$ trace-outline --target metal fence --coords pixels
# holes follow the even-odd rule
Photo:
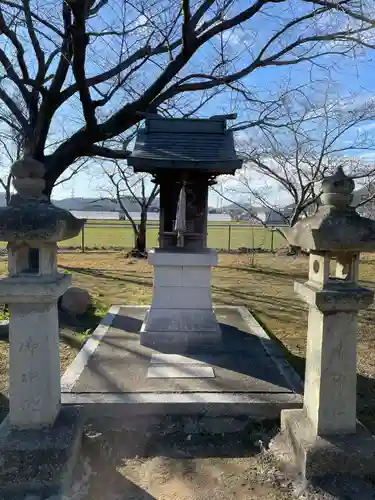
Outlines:
[[[245,251],[260,250],[273,252],[285,246],[285,241],[282,235],[274,228],[269,229],[259,226],[253,226],[243,223],[210,223],[207,228],[207,246],[213,248],[223,251],[235,251],[242,248]],[[81,233],[78,237],[59,243],[60,249],[79,249],[83,252],[91,250],[112,250],[131,249],[134,245],[134,234],[130,224],[122,221],[117,222],[101,221],[88,221],[85,225]],[[158,240],[159,226],[155,223],[148,223],[147,228],[147,248],[158,247]]]

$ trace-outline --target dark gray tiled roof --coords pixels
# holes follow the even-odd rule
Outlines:
[[[146,120],[146,127],[139,131],[134,149],[127,162],[137,170],[145,169],[149,171],[159,168],[190,168],[205,169],[215,171],[226,171],[230,172],[241,167],[242,162],[238,157],[235,150],[232,132],[227,130],[223,119],[173,119],[154,118]]]

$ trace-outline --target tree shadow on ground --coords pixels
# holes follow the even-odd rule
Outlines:
[[[248,419],[244,419],[241,431],[221,434],[192,431],[186,417],[171,416],[157,417],[138,417],[133,421],[110,419],[99,419],[88,422],[81,456],[87,457],[92,471],[90,489],[94,494],[92,499],[109,498],[108,493],[114,496],[119,493],[120,498],[131,498],[135,500],[151,499],[155,498],[144,490],[153,490],[154,482],[183,481],[183,477],[196,478],[200,475],[195,459],[206,458],[212,460],[223,459],[223,465],[229,458],[255,458],[260,454],[259,440],[266,444],[278,431],[278,422],[273,421],[255,422],[248,423]],[[211,462],[212,476],[219,477],[220,463]],[[199,424],[199,417],[191,419],[190,425]],[[195,494],[199,495],[199,490],[194,490]],[[104,489],[110,485],[110,491]]]
[[[68,346],[75,349],[80,349],[85,339],[81,336],[89,336],[102,320],[102,316],[97,314],[95,308],[91,308],[84,315],[77,315],[69,314],[59,309],[58,313],[59,317],[60,339]],[[0,339],[9,343],[9,324],[0,325]]]
[[[246,416],[229,419],[233,421],[234,429],[236,429],[236,422],[242,422],[241,429],[234,432],[221,432],[220,423],[217,432],[199,425],[207,417],[203,414],[190,417],[185,415],[145,416],[138,416],[136,420],[131,420],[128,429],[126,420],[114,418],[92,418],[87,421],[87,431],[97,435],[97,439],[88,439],[86,442],[100,453],[98,446],[111,447],[112,451],[120,453],[122,459],[141,458],[151,458],[160,456],[172,458],[204,458],[217,457],[226,458],[251,456],[260,452],[259,439],[265,447],[279,431],[279,421],[274,419],[252,421]],[[105,430],[108,437],[99,439],[99,434]],[[213,425],[215,426],[216,417],[212,417]]]
[[[145,286],[152,287],[152,279],[148,275],[143,277],[151,281],[146,281],[142,279],[135,279],[135,273],[127,273],[121,270],[121,276],[116,276],[109,274],[97,269],[88,268],[80,267],[75,267],[63,265],[58,266],[66,271],[88,275],[103,279],[128,283]]]
[[[255,274],[269,276],[273,278],[277,277],[284,278],[290,281],[296,279],[302,279],[306,280],[306,272],[296,272],[295,270],[291,270],[287,272],[282,271],[274,269],[268,269],[261,267],[253,266],[255,267],[247,266],[228,266],[220,265],[219,268],[224,269],[230,270],[231,272],[235,271],[244,272],[250,274]]]

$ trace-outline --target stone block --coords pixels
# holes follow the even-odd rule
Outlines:
[[[92,305],[92,299],[90,294],[85,290],[81,288],[77,287],[69,287],[65,292],[62,297],[61,302],[61,308],[66,312],[77,315],[84,314]]]
[[[194,309],[198,310],[205,309],[212,309],[212,301],[210,288],[182,287],[175,287],[171,286],[167,287],[159,287],[155,286],[153,291],[152,308],[173,309]]]
[[[166,266],[156,266],[154,270],[154,286],[160,287],[169,286],[175,286],[181,287],[183,284],[183,268],[180,266],[170,266],[164,265]]]
[[[211,309],[204,310],[190,309],[163,309],[151,308],[146,315],[145,319],[140,331],[140,339],[141,345],[146,346],[169,353],[182,353],[194,347],[215,345],[222,340],[222,336],[220,328],[215,315]]]
[[[211,288],[211,267],[191,267],[183,266],[183,275],[182,279],[184,287],[202,287]]]
[[[204,287],[209,288],[211,285],[211,268],[206,266],[207,267],[179,266],[166,266],[155,266],[154,275],[154,286],[159,287],[173,286],[176,287]]]
[[[145,319],[144,328],[146,330],[158,332],[179,331],[190,332],[216,332],[218,325],[216,317],[212,310],[169,309],[170,308],[164,309],[151,308],[149,311]]]
[[[340,289],[330,288],[332,289],[322,289],[314,285],[312,282],[302,283],[295,282],[294,288],[296,293],[308,304],[318,309],[323,312],[338,312],[342,311],[353,312],[358,312],[359,310],[367,308],[372,303],[374,296],[374,292],[368,289],[359,287],[343,287]]]
[[[191,378],[215,378],[215,376],[213,368],[209,366],[198,366],[191,363],[183,365],[179,364],[174,366],[170,364],[166,365],[161,364],[150,366],[147,373],[147,378]]]
[[[297,410],[291,409],[281,411],[281,436],[285,438],[283,442],[288,449],[286,451],[292,454],[297,469],[306,479],[333,474],[350,474],[354,476],[364,476],[373,474],[375,470],[375,440],[371,433],[358,421],[356,431],[352,434],[346,434],[316,435],[312,426],[304,410]]]
[[[215,346],[222,341],[222,335],[219,324],[215,330],[207,331],[175,331],[171,330],[159,331],[155,331],[146,329],[144,324],[141,329],[140,334],[140,341],[141,345],[167,353],[184,353],[192,349],[197,349],[211,346]]]
[[[148,263],[155,266],[182,266],[180,267],[191,266],[196,267],[198,266],[209,267],[217,265],[218,259],[216,249],[209,249],[199,252],[173,251],[158,249],[153,249],[148,252]]]
[[[190,357],[174,354],[168,354],[155,352],[152,356],[150,361],[150,365],[181,365],[192,364],[192,358]],[[194,359],[194,365],[201,366],[209,366],[205,362]]]
[[[18,303],[40,303],[44,302],[49,303],[56,301],[66,291],[70,284],[72,279],[71,275],[60,273],[54,277],[30,276],[14,277],[4,278],[0,280],[0,302],[2,298],[7,304]]]
[[[10,426],[7,417],[0,426],[0,498],[16,498],[20,495],[42,494],[57,495],[69,494],[71,484],[73,469],[77,460],[81,444],[83,432],[83,422],[77,409],[64,407],[61,411],[53,427],[35,430],[15,430]]]

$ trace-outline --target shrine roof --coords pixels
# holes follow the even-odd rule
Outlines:
[[[137,171],[144,171],[153,172],[161,168],[188,169],[195,169],[223,173],[232,173],[242,166],[242,161],[238,156],[235,150],[233,135],[232,131],[226,129],[226,118],[198,119],[188,119],[154,117],[146,119],[145,127],[138,132],[134,149],[127,161]]]

